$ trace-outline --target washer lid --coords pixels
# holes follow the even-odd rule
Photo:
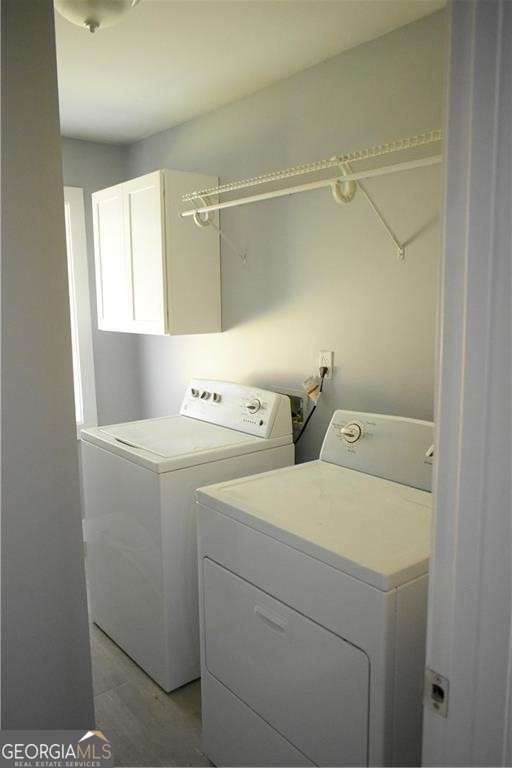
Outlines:
[[[290,442],[290,438],[278,440],[270,440],[246,434],[235,430],[198,420],[176,415],[174,416],[82,430],[82,439],[122,456],[157,472],[163,472],[251,452]]]
[[[427,572],[430,547],[431,497],[430,493],[322,461],[316,461],[199,489],[197,496],[201,504],[214,508],[382,590],[386,591]]]

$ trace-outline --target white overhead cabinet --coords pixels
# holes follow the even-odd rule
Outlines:
[[[220,252],[218,231],[212,226],[199,229],[193,222],[179,217],[184,207],[180,199],[183,193],[217,185],[218,178],[194,173],[169,170],[160,170],[92,194],[98,321],[98,327],[103,330],[152,334],[188,334],[221,331],[220,278]]]

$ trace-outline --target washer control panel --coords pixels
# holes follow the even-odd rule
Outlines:
[[[320,460],[421,489],[430,490],[431,486],[433,452],[433,423],[403,417],[338,410],[334,412],[321,449]]]
[[[292,434],[290,402],[289,398],[283,395],[251,386],[213,380],[193,379],[188,387],[180,411],[182,415],[213,423],[250,434],[267,438]]]

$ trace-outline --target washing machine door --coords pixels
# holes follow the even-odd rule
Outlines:
[[[361,650],[207,558],[203,563],[205,607],[205,660],[209,672],[242,700],[315,764],[323,766],[354,766],[367,765],[369,686],[369,660]]]

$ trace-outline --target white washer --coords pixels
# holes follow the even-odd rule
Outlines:
[[[82,434],[82,456],[87,552],[86,560],[92,619],[117,643],[168,692],[200,675],[197,588],[197,560],[194,491],[201,485],[294,464],[294,454],[289,398],[257,388],[217,381],[193,380],[186,392],[179,415],[85,430]]]
[[[203,747],[214,764],[224,766],[293,766],[420,765],[422,698],[431,509],[431,449],[433,426],[430,422],[337,410],[332,418],[319,460],[205,488],[197,491],[201,630]]]

